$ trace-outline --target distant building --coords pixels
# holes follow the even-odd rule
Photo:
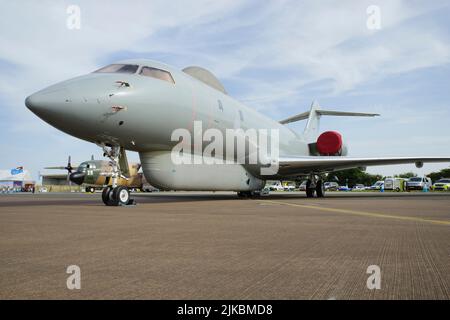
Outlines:
[[[4,188],[26,190],[30,190],[35,186],[35,182],[32,177],[28,170],[26,170],[22,167],[18,167],[10,170],[0,170],[0,188]]]
[[[66,174],[43,174],[41,175],[42,179],[42,185],[45,186],[57,185],[60,186],[69,186],[70,184]]]

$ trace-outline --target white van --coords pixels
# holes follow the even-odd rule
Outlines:
[[[390,190],[399,192],[404,190],[404,185],[403,187],[404,181],[404,179],[402,178],[397,178],[389,177],[384,179],[384,189],[386,190]]]
[[[373,185],[367,188],[370,190],[381,190],[379,189],[384,188],[384,181],[380,180],[382,181],[378,181]]]
[[[430,190],[432,185],[432,182],[430,178],[426,177],[411,177],[407,182],[407,186],[406,184],[407,190],[423,190],[426,185],[429,190]]]

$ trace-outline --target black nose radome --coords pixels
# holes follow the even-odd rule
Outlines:
[[[76,171],[78,172],[71,173],[69,177],[70,181],[77,184],[77,185],[81,185],[83,182],[85,177],[85,173]]]

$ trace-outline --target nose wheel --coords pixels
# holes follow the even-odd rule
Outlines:
[[[112,196],[112,192],[113,188],[109,186],[105,188],[104,188],[102,192],[102,199],[103,203],[107,206],[111,206],[115,204],[113,204]]]
[[[125,206],[133,204],[134,202],[130,197],[130,193],[127,187],[119,186],[112,188],[111,186],[107,186],[109,187],[104,188],[102,194],[102,199],[105,205],[110,206]]]

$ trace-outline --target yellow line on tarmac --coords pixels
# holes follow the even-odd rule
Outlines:
[[[450,221],[444,220],[440,220],[426,219],[417,217],[405,216],[400,216],[367,212],[343,209],[322,207],[318,206],[297,204],[286,202],[267,200],[263,200],[263,202],[282,205],[318,210],[323,211],[342,213],[363,216],[379,218],[384,218],[401,220],[405,220],[419,222],[426,222],[436,224],[446,225],[450,225]]]

